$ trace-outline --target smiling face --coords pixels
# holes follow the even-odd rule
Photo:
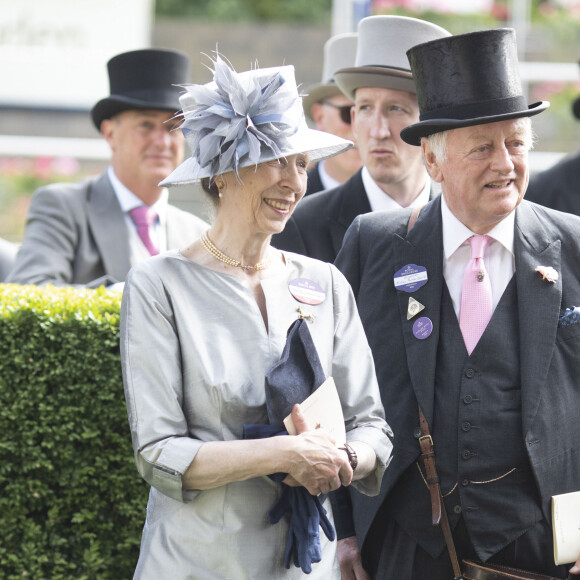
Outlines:
[[[390,184],[398,184],[411,180],[416,180],[418,175],[424,182],[424,173],[421,153],[418,148],[407,144],[400,138],[400,133],[403,128],[419,121],[419,110],[416,95],[408,92],[383,88],[368,88],[364,87],[356,90],[354,106],[352,116],[353,131],[362,160],[375,182],[387,189]]]
[[[475,233],[483,234],[488,232],[519,205],[525,193],[529,181],[528,154],[532,144],[531,122],[529,118],[520,118],[447,131],[446,140],[446,155],[444,159],[436,157],[427,139],[422,139],[422,147],[427,167],[433,179],[441,184],[445,200],[451,211],[460,221]]]
[[[253,234],[272,235],[282,231],[300,199],[304,196],[306,190],[308,158],[308,154],[300,154],[259,164],[256,169],[253,165],[239,170],[240,181],[233,172],[221,176],[225,184],[218,212],[220,220],[224,219],[233,227],[238,227]]]

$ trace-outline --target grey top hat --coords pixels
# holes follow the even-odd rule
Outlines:
[[[415,93],[415,87],[406,53],[408,49],[418,44],[451,35],[445,29],[426,21],[408,17],[383,15],[364,18],[358,24],[358,44],[354,67],[344,68],[335,72],[335,81],[345,95],[353,99],[356,89],[363,87],[387,88]]]
[[[404,128],[401,132],[402,140],[413,145],[419,145],[422,137],[452,129],[535,115],[546,109],[550,104],[544,100],[528,106],[523,94],[519,75],[515,31],[507,28],[480,31],[439,39],[416,46],[407,52],[415,80],[420,111],[420,122]]]
[[[126,110],[145,110],[149,109],[176,112],[180,109],[179,97],[180,91],[175,85],[188,82],[189,70],[189,57],[181,51],[158,49],[144,49],[122,53],[111,58],[107,64],[109,77],[110,95],[96,103],[91,112],[93,123],[99,131],[103,120],[110,118],[116,114]]]
[[[356,54],[358,33],[344,33],[333,36],[327,40],[324,46],[323,69],[321,82],[308,88],[307,95],[303,96],[303,103],[305,114],[310,118],[310,110],[313,104],[335,96],[343,94],[339,87],[335,84],[334,74],[337,70],[354,65]]]

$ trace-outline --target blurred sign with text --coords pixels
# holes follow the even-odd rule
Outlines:
[[[109,91],[106,63],[113,55],[129,50],[149,47],[155,0],[0,0],[0,106],[36,107],[88,109],[99,99],[108,95]]]

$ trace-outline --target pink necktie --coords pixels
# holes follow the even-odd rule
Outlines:
[[[486,248],[494,240],[490,237],[485,235],[477,235],[469,238],[471,249],[471,259],[466,266],[463,283],[460,312],[460,327],[468,353],[471,354],[484,331],[492,315],[492,293],[490,280],[483,259]]]
[[[150,229],[155,220],[157,219],[158,215],[150,206],[142,205],[130,210],[131,216],[137,227],[137,233],[152,256],[157,255],[159,250],[153,242],[150,233]]]

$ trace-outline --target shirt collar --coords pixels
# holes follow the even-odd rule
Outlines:
[[[401,209],[401,205],[381,189],[371,176],[365,165],[362,170],[362,177],[363,183],[372,211]],[[426,175],[425,185],[422,191],[408,207],[412,208],[417,206],[426,204],[429,200],[431,188],[431,179]]]
[[[127,188],[119,179],[110,165],[108,168],[108,175],[121,208],[124,213],[127,213],[136,207],[143,205],[143,201]],[[168,202],[168,191],[164,187],[158,200],[151,206],[158,214],[162,223],[164,222],[166,214]]]
[[[336,187],[341,184],[341,183],[329,175],[325,167],[325,160],[319,162],[318,167],[319,174],[322,185],[324,190],[329,189]]]
[[[449,259],[461,245],[465,243],[468,238],[476,234],[464,225],[451,211],[446,203],[445,195],[441,194],[441,201],[442,222],[443,234],[443,246],[445,259]],[[513,211],[491,229],[487,234],[502,245],[502,246],[514,256],[514,241],[515,211]]]

